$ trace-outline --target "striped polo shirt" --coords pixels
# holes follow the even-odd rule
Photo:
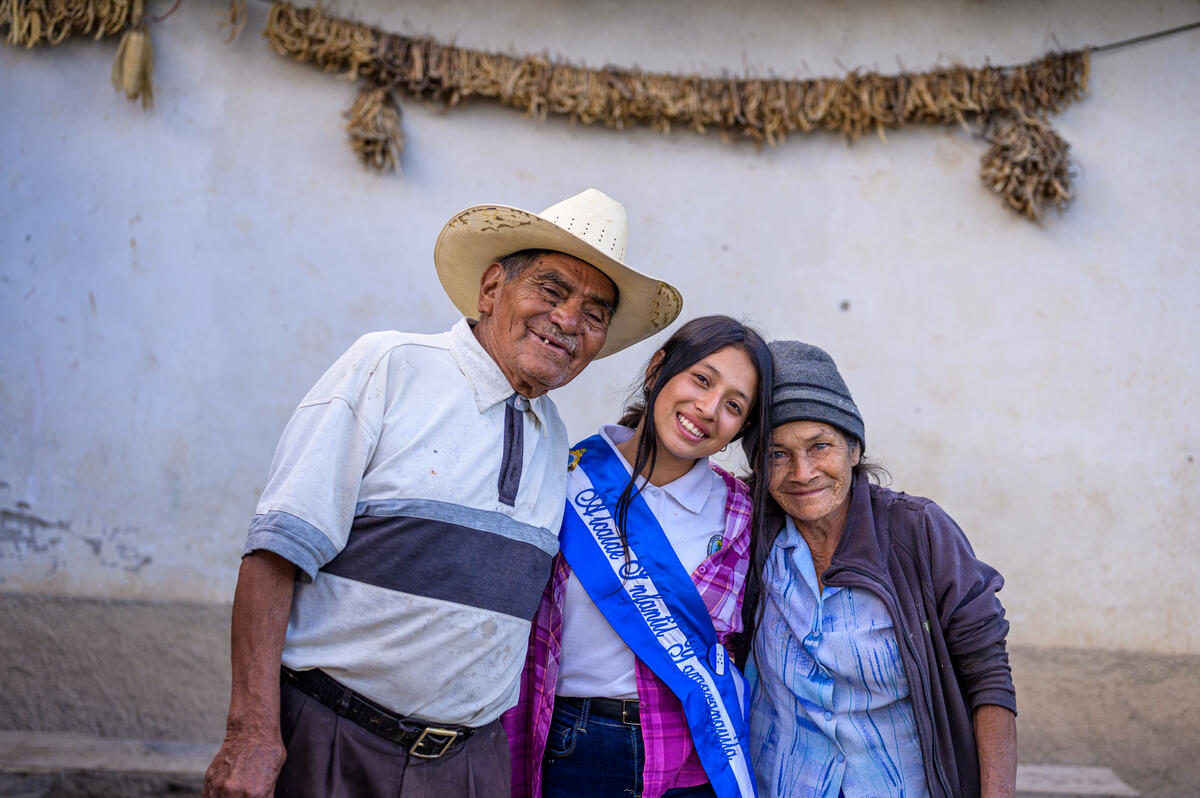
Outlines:
[[[565,427],[547,395],[522,403],[524,454],[515,502],[500,501],[499,478],[505,447],[505,407],[514,390],[463,319],[445,334],[427,335],[381,332],[363,336],[331,367],[299,405],[283,433],[244,550],[268,549],[298,565],[298,577],[282,659],[292,669],[320,668],[345,685],[397,713],[446,724],[485,725],[516,703],[532,618],[548,578],[564,506],[567,448]]]

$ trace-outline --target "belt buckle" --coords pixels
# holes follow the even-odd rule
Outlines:
[[[636,720],[630,720],[627,713],[631,703],[637,705],[637,700],[621,699],[621,719],[624,724],[633,726],[634,725],[640,725],[640,711]]]
[[[418,738],[408,749],[408,753],[412,756],[424,759],[436,759],[445,754],[457,739],[459,735],[457,731],[432,727],[428,727],[422,730]],[[431,735],[447,736],[446,741],[441,745],[441,749],[435,753],[424,753],[419,750]]]

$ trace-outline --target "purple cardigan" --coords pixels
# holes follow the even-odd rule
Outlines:
[[[932,501],[872,485],[861,473],[854,481],[846,528],[822,580],[825,585],[866,589],[879,596],[891,614],[907,676],[930,795],[951,798],[979,796],[980,773],[972,722],[973,710],[982,705],[995,704],[1016,712],[1015,695],[1005,642],[1009,626],[996,593],[1004,584],[999,572],[976,558],[963,532],[949,516]],[[784,524],[781,514],[768,515],[766,540],[774,540]]]

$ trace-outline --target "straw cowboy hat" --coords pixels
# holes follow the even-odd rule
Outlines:
[[[606,341],[597,358],[613,354],[667,327],[679,315],[683,301],[676,287],[638,272],[623,263],[627,240],[626,212],[622,205],[596,189],[588,189],[537,214],[514,207],[488,204],[470,207],[454,215],[443,228],[435,244],[434,258],[438,276],[450,299],[464,315],[475,318],[482,275],[490,264],[523,249],[543,249],[557,251],[577,258],[600,270],[616,284],[619,292],[619,304],[609,326]]]

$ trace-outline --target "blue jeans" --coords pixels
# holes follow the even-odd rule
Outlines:
[[[623,795],[638,798],[642,795],[642,773],[644,757],[640,726],[590,715],[588,699],[583,699],[581,708],[556,701],[543,762],[543,798],[618,798]],[[663,798],[715,798],[715,793],[709,784],[668,790]]]

